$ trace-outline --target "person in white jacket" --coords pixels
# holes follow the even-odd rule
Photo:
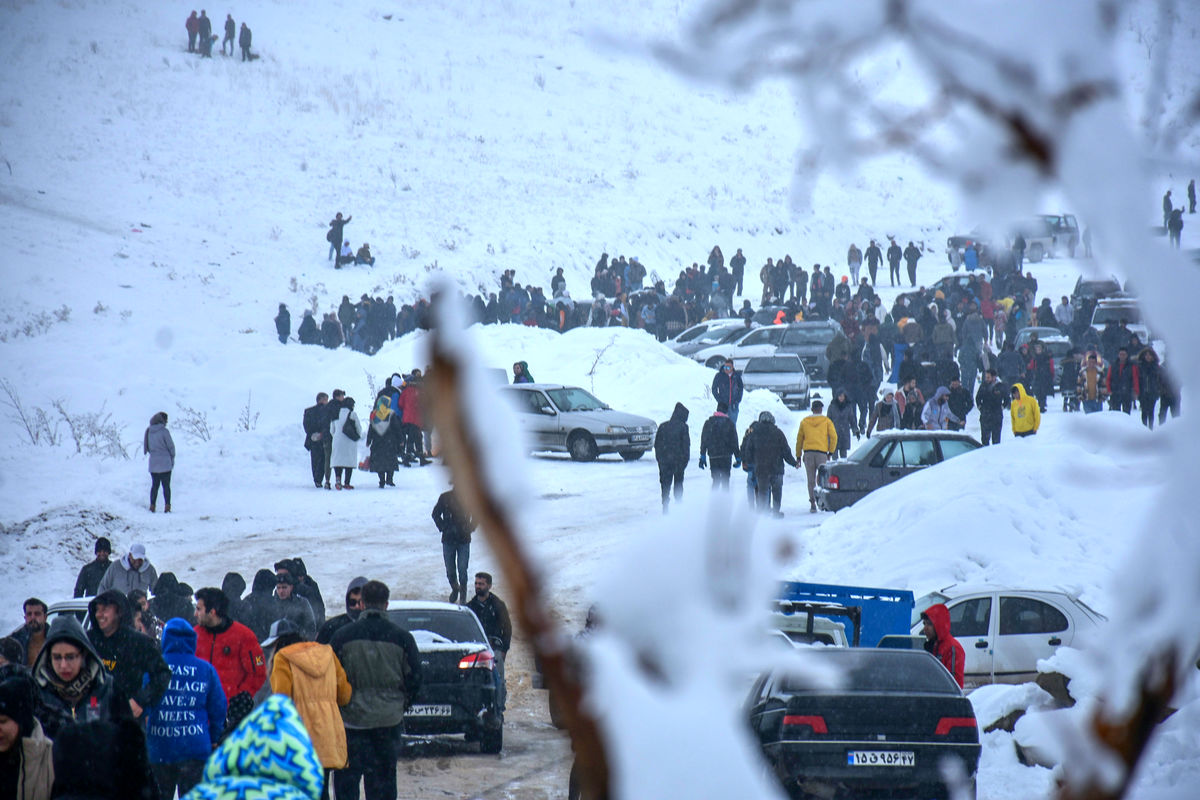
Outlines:
[[[354,489],[351,483],[353,473],[359,462],[358,455],[358,444],[362,437],[362,427],[354,411],[355,400],[347,396],[342,402],[342,407],[336,420],[331,424],[332,444],[331,465],[335,472],[335,489]]]

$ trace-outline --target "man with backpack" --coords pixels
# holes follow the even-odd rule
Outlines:
[[[327,260],[332,260],[338,256],[338,249],[343,240],[343,232],[345,225],[349,224],[353,216],[343,218],[342,212],[337,212],[335,218],[330,221],[326,238],[330,245],[329,255]],[[338,269],[341,265],[336,265]]]

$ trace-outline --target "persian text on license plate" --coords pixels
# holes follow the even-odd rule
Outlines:
[[[915,765],[915,753],[910,751],[847,751],[847,765],[852,766],[905,767],[911,767]]]
[[[449,705],[414,705],[406,712],[406,716],[435,717],[448,716],[452,716],[452,707]]]
[[[634,435],[629,438],[633,442],[647,442],[651,439],[649,435]]]

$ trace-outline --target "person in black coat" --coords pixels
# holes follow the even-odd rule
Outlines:
[[[953,415],[948,424],[948,430],[961,430],[965,428],[967,416],[974,407],[970,392],[964,387],[960,379],[954,378],[949,383],[949,395],[947,399],[947,406]]]
[[[132,626],[132,613],[127,599],[119,590],[108,590],[89,602],[88,611],[91,626],[86,634],[97,655],[112,675],[114,688],[129,700],[129,707],[135,718],[140,718],[144,710],[158,703],[165,693],[173,676],[153,639],[134,630]]]
[[[883,255],[875,240],[871,240],[869,246],[864,253],[865,258],[869,273],[871,287],[876,284],[877,271],[883,260]]]
[[[975,402],[980,418],[982,445],[999,444],[1003,423],[1003,412],[1007,391],[1003,383],[999,381],[996,369],[990,368],[985,371],[983,380],[976,393]]]
[[[278,313],[274,320],[279,338],[281,344],[286,344],[290,335],[291,329],[291,320],[290,313],[285,304],[280,303]]]
[[[370,452],[370,469],[378,475],[379,487],[395,486],[394,475],[399,465],[399,457],[403,444],[401,433],[402,422],[392,406],[392,400],[386,393],[391,390],[386,386],[377,398],[376,405],[369,418],[367,429],[366,444]]]
[[[1162,393],[1163,383],[1160,379],[1161,369],[1156,352],[1150,347],[1145,347],[1138,355],[1135,367],[1135,385],[1143,424],[1153,430],[1155,407]]]
[[[894,287],[901,281],[900,264],[902,257],[902,250],[893,239],[886,253],[887,260],[889,264],[889,273],[890,285]]]
[[[233,56],[235,36],[237,29],[235,22],[232,18],[231,14],[227,14],[227,18],[224,24],[224,37],[222,43],[222,54],[226,55],[226,44],[228,44],[228,55]]]
[[[906,262],[907,270],[911,286],[916,288],[916,275],[917,263],[921,256],[920,250],[915,247],[914,243],[910,241],[903,252],[903,256]]]
[[[740,452],[735,422],[727,415],[728,407],[725,402],[718,402],[715,413],[704,423],[701,436],[699,466],[702,469],[710,466],[712,477],[713,487],[728,488],[732,461],[740,462]]]
[[[335,218],[330,221],[326,239],[330,244],[330,248],[328,260],[332,260],[337,257],[343,238],[344,227],[351,222],[352,216],[343,218],[342,212],[337,212]],[[339,309],[339,316],[344,327],[348,328],[348,322],[353,322],[353,312],[348,300],[344,295],[342,305]],[[344,317],[342,311],[349,305],[351,309],[349,320]]]
[[[111,564],[110,559],[112,548],[111,543],[107,537],[99,537],[94,544],[95,559],[82,567],[78,576],[74,589],[73,597],[95,596],[101,580]]]
[[[741,373],[736,370],[732,358],[727,358],[722,366],[713,377],[711,388],[714,399],[719,403],[725,403],[728,409],[728,415],[736,426],[740,404],[744,391],[744,386]]]
[[[467,581],[471,536],[477,524],[463,507],[452,489],[440,494],[431,515],[441,535],[444,564],[447,578],[452,590],[448,602],[467,603]]]
[[[269,569],[261,569],[256,572],[250,593],[240,604],[237,620],[251,629],[260,642],[267,638],[271,625],[275,620],[275,600],[273,593],[276,583],[276,574]]]
[[[690,435],[687,425],[689,410],[681,403],[676,403],[671,419],[659,425],[655,439],[655,455],[658,462],[663,512],[667,511],[673,485],[676,503],[682,498],[683,484],[683,475],[690,458]]]
[[[764,410],[743,442],[742,452],[743,470],[753,470],[755,477],[756,502],[760,509],[766,509],[769,503],[774,516],[783,516],[780,510],[783,482],[783,466],[785,462],[794,467],[798,465],[785,436],[775,424],[773,414]]]
[[[252,60],[250,51],[252,40],[252,34],[247,25],[243,22],[241,26],[239,37],[239,45],[241,49],[242,59],[243,62]]]
[[[311,311],[306,309],[301,323],[297,330],[298,338],[301,344],[310,345],[321,344],[320,335],[314,318]]]
[[[328,394],[321,392],[316,395],[316,402],[314,406],[309,407],[304,410],[302,424],[305,435],[304,448],[310,452],[310,458],[312,475],[316,488],[322,488],[324,473],[325,458],[324,439],[329,436],[329,420],[324,407],[328,402]]]

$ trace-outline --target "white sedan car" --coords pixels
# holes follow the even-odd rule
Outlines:
[[[780,344],[784,333],[788,327],[784,325],[774,325],[750,329],[739,338],[726,341],[720,344],[702,349],[690,354],[691,358],[711,368],[718,368],[728,358],[732,358],[736,370],[743,370],[750,358],[773,355]]]
[[[964,682],[967,688],[994,683],[1022,683],[1036,678],[1038,661],[1052,655],[1058,647],[1075,645],[1082,634],[1101,625],[1107,619],[1073,595],[1060,591],[1031,590],[990,587],[967,588],[954,586],[923,596],[914,607],[912,633],[919,634],[921,630],[920,612],[931,605],[944,602],[950,612],[951,632],[965,650]]]

